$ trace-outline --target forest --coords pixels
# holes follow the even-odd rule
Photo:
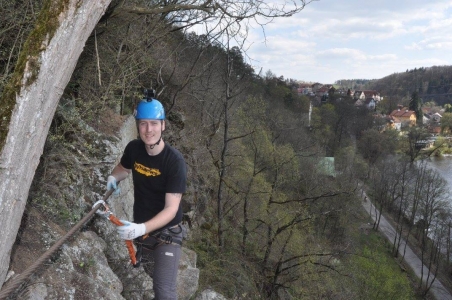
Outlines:
[[[137,1],[113,1],[89,37],[52,118],[42,155],[30,188],[24,215],[37,213],[66,231],[90,209],[89,192],[104,193],[105,178],[92,179],[91,171],[104,155],[105,149],[98,139],[114,140],[122,121],[131,115],[145,88],[153,88],[166,110],[169,127],[163,138],[183,153],[188,166],[188,191],[183,198],[183,207],[190,233],[184,245],[197,253],[200,271],[200,289],[210,287],[230,299],[424,299],[429,288],[403,267],[403,260],[396,255],[397,240],[392,244],[385,241],[362,207],[359,187],[363,183],[382,213],[396,212],[399,236],[416,237],[426,263],[446,275],[449,264],[441,259],[447,226],[441,223],[450,213],[444,209],[444,183],[426,168],[412,169],[413,162],[406,159],[410,144],[392,132],[381,134],[374,128],[375,123],[370,111],[355,109],[350,98],[312,107],[309,97],[297,95],[296,83],[268,71],[254,70],[247,62],[246,52],[240,45],[240,20],[252,19],[257,13],[263,16],[288,17],[294,13],[303,13],[302,6],[291,11],[269,11],[261,2],[248,1],[249,7],[231,6],[236,15],[223,11],[223,17],[233,18],[226,24],[203,13],[203,6],[181,8],[174,5],[188,5],[189,1]],[[3,102],[10,93],[9,86],[14,79],[24,48],[47,1],[2,1],[0,52],[0,90]],[[408,72],[399,86],[382,85],[385,79],[372,83],[374,88],[395,96],[400,86],[428,93],[445,94],[446,79],[434,76],[444,71],[433,68]],[[193,26],[216,20],[217,28],[200,35],[193,32]],[[428,84],[414,75],[423,73],[432,75]],[[431,241],[429,234],[432,228],[440,239]],[[105,177],[112,166],[104,165],[102,171]],[[329,158],[334,158],[334,172],[330,169]],[[16,242],[17,246],[23,233],[19,232]]]

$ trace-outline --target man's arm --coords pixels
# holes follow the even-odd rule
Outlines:
[[[114,176],[117,182],[124,180],[130,173],[132,171],[129,169],[127,169],[122,166],[120,162],[119,164],[115,166],[111,173],[111,176]]]
[[[164,209],[152,218],[144,223],[146,228],[145,234],[154,231],[165,226],[175,217],[178,210],[182,195],[181,193],[165,193],[165,205]]]

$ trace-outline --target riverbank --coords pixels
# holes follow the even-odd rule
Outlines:
[[[431,287],[424,299],[452,300],[452,282],[448,273],[440,266],[432,266],[432,269],[438,270],[436,274],[434,274],[424,265],[419,257],[421,257],[421,249],[417,240],[411,235],[408,241],[403,240],[399,249],[399,257],[404,259],[400,262],[412,271],[416,279],[412,280],[419,280],[422,278],[424,283],[428,281]],[[378,229],[388,240],[391,245],[392,245],[395,239],[396,223],[390,214],[383,213],[381,217]],[[363,199],[362,204],[367,213],[369,214],[373,221],[375,221],[379,213],[373,204],[366,192],[362,189],[361,194]],[[404,232],[404,236],[406,236],[406,232]]]

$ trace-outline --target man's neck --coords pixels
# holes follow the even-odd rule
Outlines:
[[[151,150],[150,145],[145,145],[145,148],[147,152],[150,156],[154,156],[157,155],[163,150],[165,144],[163,140],[164,139],[160,140],[159,144],[154,146]]]

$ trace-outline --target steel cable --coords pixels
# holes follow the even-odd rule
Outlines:
[[[71,229],[66,235],[61,238],[51,247],[27,269],[17,277],[11,280],[11,282],[7,283],[5,288],[0,290],[0,299],[5,299],[14,291],[30,276],[35,272],[37,268],[49,258],[54,252],[60,248],[65,241],[69,238],[85,224],[100,207],[103,203],[99,203],[81,220],[73,227]],[[103,200],[106,201],[111,194],[115,190],[111,189],[105,195]]]

